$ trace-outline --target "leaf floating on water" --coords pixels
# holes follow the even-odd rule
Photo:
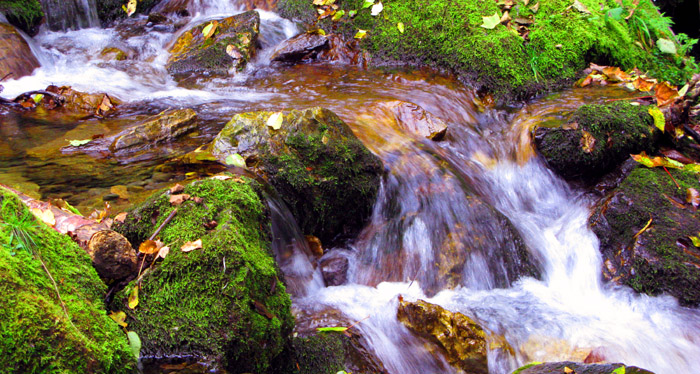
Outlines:
[[[126,318],[126,313],[122,311],[118,311],[120,312],[111,312],[108,316],[112,319],[119,325],[123,327],[127,327],[127,323],[125,322]]]
[[[366,37],[367,35],[367,31],[365,30],[359,29],[355,35],[354,36],[355,39],[362,39]]]
[[[133,289],[128,298],[128,307],[131,309],[135,309],[139,302],[138,293],[139,288],[137,284]]]
[[[283,120],[283,116],[281,112],[276,112],[278,113],[274,113],[268,118],[267,122],[267,126],[268,126],[275,130],[279,130],[281,128]]]
[[[86,144],[90,142],[93,139],[75,140],[70,140],[66,139],[69,143],[70,145],[74,147],[78,147]]]
[[[663,53],[668,54],[676,54],[677,52],[676,46],[674,42],[668,39],[662,38],[661,38],[656,41],[657,48]]]
[[[484,23],[480,26],[487,29],[493,29],[499,24],[500,24],[501,17],[499,16],[497,12],[492,15],[487,17],[482,16],[483,22]]]
[[[203,240],[199,239],[195,241],[189,241],[183,244],[181,248],[182,253],[183,252],[189,252],[195,250],[202,249],[202,241]]]
[[[371,14],[372,16],[376,16],[380,14],[381,13],[383,9],[383,5],[380,0],[380,2],[374,4],[371,9]]]
[[[660,111],[658,107],[653,107],[648,109],[648,113],[653,117],[655,127],[657,127],[660,131],[664,132],[665,130],[665,119],[664,114]]]
[[[140,352],[142,345],[141,341],[137,333],[133,331],[128,331],[127,336],[129,341],[129,345],[131,349],[132,353],[138,359],[140,356]]]
[[[397,28],[399,32],[403,34],[405,29],[404,24],[402,22],[398,22],[397,24]]]
[[[245,160],[240,154],[236,153],[234,154],[226,156],[225,163],[228,165],[234,166],[236,167],[245,168],[246,164]]]
[[[211,22],[208,25],[203,28],[202,33],[206,41],[207,38],[208,39],[213,36],[216,30],[218,25],[218,21],[215,20]]]

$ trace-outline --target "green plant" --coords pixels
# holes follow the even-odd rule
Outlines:
[[[698,39],[691,38],[686,34],[682,33],[678,33],[676,36],[676,41],[679,47],[679,55],[687,56],[695,44],[698,43]]]
[[[0,2],[0,12],[5,13],[7,17],[12,17],[17,19],[24,23],[29,24],[34,20],[43,16],[41,5],[38,0],[4,0]]]
[[[528,63],[533,73],[535,80],[535,82],[539,82],[539,77],[541,77],[541,74],[538,69],[539,61],[540,54],[529,44],[524,44],[523,48],[528,57]]]
[[[9,250],[11,255],[16,255],[15,250],[26,250],[28,253],[33,254],[36,246],[33,236],[33,232],[37,228],[37,224],[31,215],[26,211],[20,216],[9,211],[10,200],[2,197],[2,204],[0,211],[6,213],[0,219],[0,225],[9,231],[9,237],[7,242],[2,245]]]

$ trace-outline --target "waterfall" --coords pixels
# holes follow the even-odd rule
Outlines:
[[[94,27],[99,27],[100,23],[97,15],[96,6],[96,0],[41,0],[42,8],[45,15],[46,24],[51,31],[63,31]]]

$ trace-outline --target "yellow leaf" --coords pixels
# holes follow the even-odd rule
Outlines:
[[[126,313],[122,311],[118,311],[120,312],[111,312],[109,315],[110,318],[114,320],[117,324],[123,327],[127,327],[127,323],[125,322],[126,318]]]
[[[154,240],[145,240],[139,247],[139,252],[146,254],[152,254],[158,252],[159,248]]]
[[[580,139],[580,143],[582,148],[585,153],[590,153],[593,151],[596,141],[596,139],[588,132],[584,130],[582,130],[582,138]]]
[[[215,32],[218,25],[218,21],[215,20],[211,22],[208,25],[203,28],[202,33],[205,39],[205,40],[211,37]]]
[[[367,31],[365,30],[359,29],[355,35],[354,36],[355,39],[362,39],[366,37],[367,35]]]
[[[402,22],[398,22],[397,24],[397,28],[399,32],[403,34],[405,29],[404,24]]]
[[[45,209],[37,208],[32,208],[31,211],[34,215],[36,218],[53,227],[54,226],[56,222],[55,217],[53,213],[50,208]]]
[[[636,233],[633,237],[635,239],[645,231],[649,228],[653,220],[651,215],[650,213],[650,218],[649,220],[643,228]]]
[[[199,239],[195,241],[189,241],[183,244],[181,248],[182,252],[189,252],[195,250],[201,249],[202,247],[202,241],[203,240]]]
[[[493,15],[486,17],[482,16],[483,22],[481,26],[482,27],[488,29],[494,29],[499,23],[500,25],[501,18],[496,11]]]
[[[135,309],[139,302],[138,295],[139,286],[135,286],[130,294],[128,298],[128,307],[131,309]]]
[[[267,126],[268,126],[275,130],[279,130],[281,128],[283,120],[283,116],[281,112],[276,112],[278,113],[274,113],[268,118],[267,122]]]
[[[661,131],[664,132],[665,130],[665,119],[664,114],[660,111],[658,107],[652,107],[650,108],[649,108],[648,112],[652,117],[654,121],[654,125]]]
[[[131,16],[134,12],[135,13],[137,5],[137,0],[129,0],[129,1],[124,9],[127,14],[127,16]]]
[[[689,236],[689,238],[694,246],[700,248],[700,237],[696,236]]]
[[[574,370],[568,367],[565,367],[564,369],[564,373],[567,374],[575,373],[574,372]]]

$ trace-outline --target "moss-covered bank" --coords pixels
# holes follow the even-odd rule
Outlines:
[[[484,17],[504,14],[498,2],[490,0],[470,0],[436,1],[422,0],[384,1],[382,14],[372,17],[369,9],[361,9],[363,0],[344,0],[337,2],[343,10],[358,10],[357,16],[351,19],[346,15],[342,21],[333,24],[328,19],[320,24],[327,30],[336,29],[351,37],[358,29],[368,30],[368,36],[363,41],[363,46],[370,50],[376,59],[419,64],[425,64],[454,71],[476,85],[499,96],[510,94],[514,98],[521,98],[570,81],[591,62],[615,65],[627,69],[636,67],[649,72],[654,76],[678,84],[688,79],[698,65],[683,56],[684,48],[677,43],[678,54],[664,54],[653,44],[660,38],[675,39],[668,29],[669,19],[661,17],[651,0],[641,0],[639,6],[634,7],[631,0],[623,0],[624,8],[612,0],[601,3],[593,0],[579,0],[586,8],[574,7],[572,0],[532,1],[527,4],[516,0],[510,10],[511,26],[498,25],[493,30],[482,27]],[[313,23],[317,14],[309,0],[280,0],[277,7],[283,16]],[[520,34],[514,28],[520,24],[530,31]],[[628,21],[624,19],[633,7],[635,11]],[[404,26],[403,34],[397,26],[400,21]]]
[[[188,185],[183,192],[193,197],[202,198],[200,202],[189,200],[180,205],[174,219],[164,227],[160,234],[161,240],[171,247],[170,254],[142,279],[138,305],[134,310],[127,308],[127,297],[135,287],[133,282],[115,298],[111,308],[127,311],[129,328],[138,332],[143,343],[142,356],[191,356],[204,357],[217,363],[231,373],[261,373],[272,372],[271,363],[289,342],[293,321],[290,311],[291,302],[269,249],[269,223],[264,206],[249,180],[234,178],[227,180],[208,179]],[[146,202],[130,212],[124,224],[114,227],[137,245],[153,232],[176,207],[169,203],[169,192],[157,193]],[[187,253],[179,250],[184,242],[202,239],[202,248]]]
[[[690,237],[700,235],[700,213],[689,204],[685,203],[688,188],[700,189],[697,174],[669,169],[673,179],[661,168],[650,169],[642,166],[635,168],[606,201],[598,207],[590,219],[590,225],[600,240],[600,246],[606,265],[604,270],[608,278],[619,279],[639,292],[655,295],[665,293],[675,296],[684,306],[696,306],[700,304],[700,249],[693,244]],[[680,185],[679,189],[674,180]]]
[[[4,0],[0,2],[0,13],[5,14],[9,22],[15,26],[21,29],[25,32],[31,35],[35,35],[38,31],[39,24],[44,14],[41,5],[38,0]]]
[[[135,371],[136,361],[129,348],[126,336],[115,322],[108,317],[103,302],[106,288],[91,265],[89,256],[67,237],[36,221],[34,217],[16,196],[0,187],[0,306],[0,366],[5,373],[127,373]],[[41,259],[54,279],[71,321],[67,319],[50,278],[42,266]]]

